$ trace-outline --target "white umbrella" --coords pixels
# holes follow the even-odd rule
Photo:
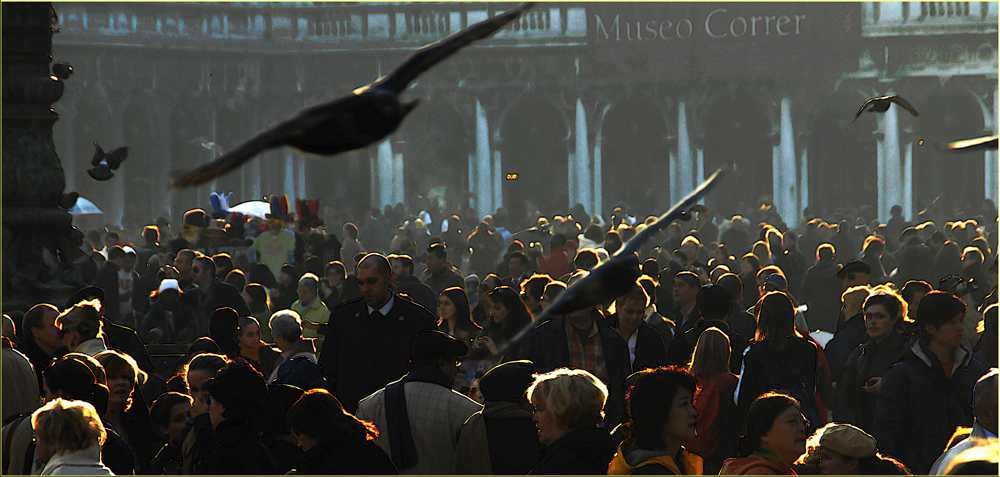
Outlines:
[[[238,212],[246,216],[256,217],[262,219],[266,219],[265,215],[270,213],[270,203],[263,201],[249,201],[230,207],[229,212]]]
[[[92,202],[81,196],[77,200],[73,207],[69,211],[73,216],[94,215],[99,215],[104,213]]]

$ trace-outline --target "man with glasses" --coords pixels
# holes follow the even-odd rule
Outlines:
[[[424,330],[413,337],[410,347],[409,372],[400,379],[379,390],[359,403],[357,418],[374,422],[380,433],[377,443],[389,456],[401,473],[430,474],[454,474],[456,438],[467,419],[483,408],[478,403],[451,389],[462,356],[468,353],[468,347],[457,339],[437,330]]]
[[[195,318],[197,325],[197,336],[207,336],[210,315],[218,308],[229,307],[235,309],[240,317],[250,316],[250,312],[240,292],[233,286],[219,281],[216,277],[216,268],[212,259],[204,255],[198,255],[194,260],[191,269],[192,283],[197,287],[190,291],[185,291],[181,296],[181,302],[195,310]]]

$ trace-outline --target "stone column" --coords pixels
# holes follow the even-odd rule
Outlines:
[[[381,210],[386,205],[393,205],[393,154],[391,140],[387,138],[378,144],[376,164],[378,166],[372,169],[372,174],[376,176],[378,192],[378,200],[377,205]]]
[[[72,216],[59,206],[65,186],[65,175],[53,144],[52,125],[59,117],[50,105],[63,95],[63,82],[50,76],[49,66],[52,48],[51,7],[49,3],[4,3],[2,7],[3,37],[3,119],[2,123],[3,173],[3,311],[23,310],[40,301],[62,303],[74,289],[92,281],[95,269],[76,265],[74,261],[87,259],[79,250],[84,235],[72,226]]]
[[[802,131],[798,133],[799,139],[797,143],[799,163],[798,164],[798,212],[797,217],[790,217],[785,220],[788,225],[794,228],[803,218],[804,209],[809,206],[808,167],[808,157],[809,141],[811,136],[809,132]],[[794,226],[790,225],[793,223],[797,224]]]
[[[489,126],[485,110],[480,101],[476,98],[476,148],[474,160],[470,162],[470,186],[477,196],[477,212],[480,217],[494,213],[496,209],[493,193],[493,173],[491,161]]]
[[[794,130],[791,111],[791,98],[783,97],[780,103],[780,125],[779,140],[773,151],[773,196],[774,204],[781,216],[790,227],[795,227],[801,214],[799,210],[798,183],[799,172],[796,163],[796,154]]]
[[[671,194],[671,203],[678,202],[694,188],[694,180],[695,168],[687,119],[686,101],[678,101],[678,126],[676,166],[671,165],[671,175],[676,179],[672,181]],[[672,164],[675,158],[671,157]]]
[[[903,187],[902,166],[900,152],[900,134],[897,114],[900,108],[890,107],[885,113],[878,115],[879,130],[882,136],[879,144],[880,156],[878,167],[879,182],[878,187],[878,216],[881,221],[889,220],[892,205],[903,202]]]
[[[578,202],[593,211],[592,194],[591,184],[593,184],[590,166],[589,141],[586,111],[580,98],[576,100],[575,129],[574,127],[575,147],[574,161],[575,165],[575,180],[571,184],[575,185],[575,190],[571,187],[569,192],[571,205]]]

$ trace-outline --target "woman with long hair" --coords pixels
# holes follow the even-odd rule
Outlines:
[[[517,334],[531,324],[532,318],[530,313],[518,295],[511,287],[503,286],[496,289],[488,295],[493,306],[490,312],[488,325],[484,331],[484,335],[481,340],[491,356],[495,356],[506,353],[508,349],[516,345],[513,340]]]
[[[470,342],[484,330],[472,320],[468,297],[463,289],[459,287],[450,287],[441,292],[439,296],[439,312],[438,329],[464,342]]]
[[[139,369],[137,364],[131,356],[112,350],[97,354],[96,358],[105,369],[110,396],[107,410],[103,416],[105,427],[115,431],[126,441],[134,455],[134,466],[138,474],[148,471],[147,465],[153,458],[154,437],[149,426],[142,425],[133,415],[128,412],[132,405],[137,386],[145,383],[147,376],[145,372]]]
[[[795,311],[792,300],[783,292],[773,291],[762,297],[755,306],[757,321],[756,337],[744,355],[743,369],[737,388],[737,402],[744,416],[753,400],[771,389],[782,389],[798,399],[807,416],[814,420],[819,421],[814,395],[820,363],[815,345],[800,336],[794,326]]]
[[[398,474],[398,471],[384,451],[374,443],[380,433],[372,423],[361,420],[346,411],[338,400],[325,389],[317,388],[306,392],[290,409],[287,416],[288,427],[297,438],[299,448],[306,452],[296,466],[298,474],[326,475],[331,474]]]
[[[698,414],[697,438],[686,442],[687,449],[705,458],[703,471],[707,474],[717,474],[725,459],[736,456],[735,440],[738,434],[738,426],[733,425],[736,415],[732,397],[738,382],[738,377],[730,371],[729,365],[731,350],[729,337],[716,327],[710,327],[701,334],[694,349],[689,366],[696,379],[700,391],[694,404]]]

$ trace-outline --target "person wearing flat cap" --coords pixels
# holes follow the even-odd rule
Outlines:
[[[483,409],[481,405],[469,398],[451,389],[461,358],[468,353],[468,347],[457,339],[437,330],[423,330],[414,335],[410,345],[409,373],[360,401],[358,408],[357,417],[374,423],[380,434],[377,444],[387,453],[402,474],[454,474],[456,449],[459,432],[469,416]]]
[[[871,266],[863,261],[854,259],[848,262],[838,271],[837,276],[843,280],[843,289],[845,290],[854,286],[869,285],[871,270]]]
[[[533,408],[526,398],[526,391],[534,380],[533,372],[534,364],[527,360],[506,362],[493,368],[480,379],[480,389],[485,399],[482,411],[474,413],[461,428],[455,455],[455,473],[462,474],[525,475],[535,465],[544,446],[537,440],[537,430],[532,421]]]
[[[877,443],[873,437],[861,429],[849,424],[839,423],[830,423],[820,428],[807,440],[806,451],[791,467],[799,474],[844,475],[909,475],[906,467],[893,458],[880,455],[877,451]]]

